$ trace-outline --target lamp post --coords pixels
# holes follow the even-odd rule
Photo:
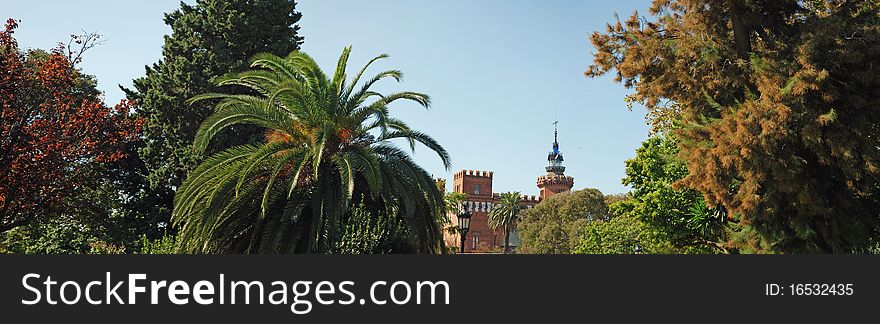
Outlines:
[[[472,214],[471,212],[467,210],[465,203],[462,203],[460,206],[459,211],[457,215],[458,219],[458,224],[461,238],[460,253],[464,254],[466,240],[466,236],[469,230],[470,221]]]

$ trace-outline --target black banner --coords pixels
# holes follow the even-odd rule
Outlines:
[[[472,323],[479,322],[505,323],[598,322],[672,321],[709,322],[744,320],[759,323],[780,320],[787,322],[797,320],[847,322],[872,318],[880,299],[879,257],[866,255],[696,256],[625,255],[602,255],[542,256],[538,255],[350,256],[145,255],[0,255],[0,311],[4,319],[25,319],[29,322],[144,323],[182,323],[187,322],[250,323],[260,321],[306,322]]]

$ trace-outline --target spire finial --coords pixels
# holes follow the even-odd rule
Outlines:
[[[553,123],[554,125],[554,141],[552,146],[553,150],[553,154],[559,154],[558,134],[557,128],[558,122],[558,120]]]
[[[555,120],[553,124],[554,124],[554,144],[557,145],[557,126],[559,121],[558,120],[558,107],[555,107],[554,110],[554,120]]]
[[[556,144],[558,142],[557,137],[558,132],[557,130],[558,120],[557,120],[553,123],[554,125],[554,144]]]

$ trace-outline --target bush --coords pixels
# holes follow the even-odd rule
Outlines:
[[[403,220],[394,219],[383,212],[371,213],[362,205],[353,209],[341,227],[341,235],[330,252],[334,254],[373,254],[406,253],[415,252],[411,236]]]

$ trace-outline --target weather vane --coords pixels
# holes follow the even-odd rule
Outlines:
[[[558,122],[558,119],[552,123],[554,126],[554,146],[558,145],[557,142],[557,127],[559,120]]]

